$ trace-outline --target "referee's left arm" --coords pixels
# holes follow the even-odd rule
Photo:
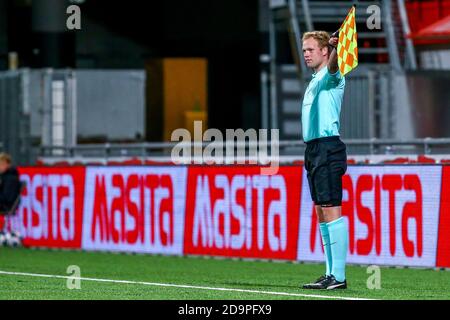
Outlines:
[[[331,48],[332,46],[332,52],[331,52],[328,64],[328,69],[330,73],[330,74],[334,74],[338,72],[339,70],[337,52],[337,47],[339,39],[337,37],[333,37],[329,40],[329,44]]]

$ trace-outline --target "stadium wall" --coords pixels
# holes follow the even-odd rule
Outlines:
[[[24,245],[32,247],[57,248],[173,255],[197,255],[319,262],[324,260],[318,226],[303,166],[280,166],[277,175],[263,176],[259,166],[99,166],[77,167],[20,167],[21,178],[26,184],[18,214],[15,218],[7,222],[24,235]],[[450,268],[450,166],[436,165],[349,165],[347,174],[343,179],[344,196],[343,213],[349,227],[348,263],[400,266]]]

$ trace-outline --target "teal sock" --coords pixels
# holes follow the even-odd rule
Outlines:
[[[319,225],[322,238],[322,242],[324,247],[325,260],[326,264],[326,275],[329,276],[331,275],[332,267],[332,256],[330,244],[330,237],[327,225],[327,223],[320,223]]]
[[[342,217],[341,218],[327,224],[328,229],[329,233],[331,250],[332,261],[332,265],[331,274],[335,277],[337,281],[342,282],[346,279],[345,271],[347,251],[348,249],[348,229],[347,225]]]

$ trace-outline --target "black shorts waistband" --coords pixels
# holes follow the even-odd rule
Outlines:
[[[339,141],[340,141],[340,136],[330,136],[328,137],[324,137],[316,139],[306,142],[304,142],[308,145],[314,144],[322,142]]]

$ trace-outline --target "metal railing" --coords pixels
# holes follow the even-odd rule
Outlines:
[[[46,146],[38,147],[37,153],[41,159],[58,159],[58,161],[69,160],[77,158],[88,159],[124,159],[135,158],[169,161],[172,149],[175,147],[196,149],[194,148],[201,148],[203,153],[204,148],[211,145],[211,143],[205,142],[194,142],[190,143],[186,142],[164,142],[159,143],[117,144],[90,144],[74,146]],[[389,139],[359,139],[343,140],[347,144],[348,155],[429,155],[436,154],[443,155],[450,154],[450,138],[426,138],[424,139],[411,139],[407,140]],[[271,155],[271,148],[277,148],[279,153],[280,157],[302,156],[306,145],[301,141],[248,142],[238,141],[233,144],[234,152],[240,148],[245,151],[246,156],[250,150],[265,148],[270,158]],[[224,141],[222,148],[225,156],[227,145]]]

